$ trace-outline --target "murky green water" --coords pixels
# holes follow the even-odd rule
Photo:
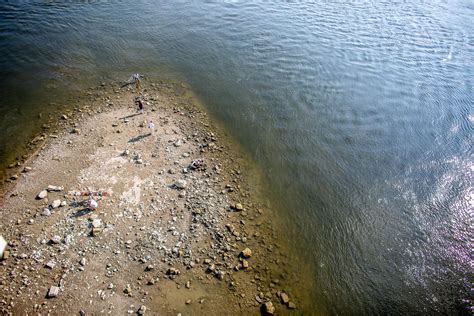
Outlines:
[[[470,305],[473,192],[472,184],[474,165],[472,161],[474,53],[474,34],[472,30],[474,7],[470,1],[398,3],[390,2],[356,2],[280,4],[258,3],[157,3],[149,1],[109,3],[24,1],[18,4],[0,0],[0,157],[5,164],[42,123],[47,114],[75,105],[75,98],[88,86],[127,78],[134,71],[156,78],[171,78],[186,81],[205,102],[209,111],[223,122],[228,130],[251,154],[263,170],[279,215],[286,225],[286,238],[314,268],[312,295],[314,308],[324,313],[343,314],[466,313]]]

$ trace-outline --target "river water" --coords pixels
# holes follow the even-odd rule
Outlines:
[[[348,1],[305,3],[181,3],[148,1],[110,2],[2,1],[0,5],[0,160],[6,165],[21,151],[23,142],[38,130],[47,115],[75,105],[75,97],[87,87],[106,81],[127,79],[133,71],[155,78],[177,79],[188,83],[204,102],[207,108],[243,146],[264,172],[269,194],[284,225],[284,237],[313,270],[311,287],[303,290],[311,293],[313,311],[322,314],[346,314],[467,313],[471,306],[473,219],[474,193],[473,189],[474,57],[474,5],[472,1]]]

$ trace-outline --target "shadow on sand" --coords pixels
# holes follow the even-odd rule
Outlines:
[[[72,213],[71,218],[76,218],[84,216],[92,212],[90,209],[86,208],[79,210],[73,214]]]
[[[119,118],[121,120],[127,119],[133,117],[144,114],[142,113],[137,113],[133,114],[130,114],[130,115]]]
[[[130,139],[128,142],[131,143],[137,142],[147,137],[151,136],[151,133],[149,133],[147,134],[139,135]]]

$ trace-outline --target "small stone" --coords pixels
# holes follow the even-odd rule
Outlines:
[[[242,260],[241,267],[242,265],[242,269],[247,269],[249,266],[249,264],[247,260]]]
[[[246,249],[242,250],[241,255],[242,257],[246,258],[250,258],[252,256],[252,252],[250,248],[244,248]]]
[[[294,302],[290,301],[289,301],[287,305],[289,309],[296,309],[296,306]]]
[[[207,272],[215,272],[216,270],[216,268],[214,264],[210,264],[212,265],[208,266],[207,270],[209,271]]]
[[[187,281],[185,285],[186,288],[189,289],[190,289],[191,283],[190,281]]]
[[[130,284],[127,284],[124,290],[122,291],[126,294],[131,294],[132,291],[131,288]]]
[[[108,289],[113,289],[114,288],[114,284],[112,283],[110,283],[107,288]]]
[[[154,268],[154,266],[152,265],[148,265],[145,269],[145,271],[152,271]]]
[[[238,211],[242,211],[243,209],[243,207],[241,203],[238,203],[235,205],[235,209]]]
[[[189,299],[185,301],[185,304],[189,305],[190,304],[193,302]]]
[[[52,298],[56,297],[59,293],[60,288],[56,286],[51,286],[48,292],[47,296],[48,298]]]
[[[92,236],[98,236],[102,233],[103,229],[102,227],[93,227],[92,232]]]
[[[289,298],[287,294],[283,292],[280,295],[281,300],[283,304],[288,304],[289,302]]]
[[[34,219],[29,219],[27,223],[30,225],[34,224]]]
[[[51,260],[49,261],[45,264],[45,267],[49,269],[53,269],[55,266],[55,262]]]
[[[147,283],[149,285],[154,285],[155,284],[155,280],[152,278],[153,279],[149,279]]]
[[[178,269],[174,268],[169,268],[166,273],[168,275],[179,275],[180,273],[180,271]]]
[[[10,252],[9,250],[5,250],[3,253],[2,259],[5,260],[7,260],[10,256]]]
[[[51,204],[52,205],[50,205],[52,209],[58,208],[61,204],[61,202],[58,198],[58,200],[54,200]]]
[[[102,226],[102,221],[100,219],[96,218],[97,219],[93,219],[92,223],[92,227],[94,228],[98,228]]]
[[[47,197],[47,192],[48,191],[44,190],[40,192],[39,192],[37,196],[37,199],[43,199]]]
[[[86,258],[81,258],[81,260],[79,262],[81,266],[85,266],[86,264]]]
[[[272,302],[270,301],[268,302],[267,302],[263,305],[263,309],[265,313],[265,314],[270,315],[274,315],[275,311],[275,308]]]
[[[47,191],[50,192],[59,192],[63,190],[64,188],[59,186],[49,185],[48,184]]]
[[[51,243],[55,244],[59,244],[61,241],[61,237],[57,235],[53,236],[51,239]]]
[[[144,315],[147,309],[147,307],[145,305],[141,305],[137,312],[139,315]]]
[[[23,172],[26,173],[32,170],[32,168],[30,167],[24,167]]]
[[[66,202],[65,200],[61,202],[60,206],[63,207],[67,206],[67,200]]]
[[[51,214],[51,210],[50,212],[49,208],[44,208],[42,213],[40,214],[43,216],[50,216]]]
[[[176,181],[174,185],[177,189],[185,189],[187,185],[187,182],[184,180],[180,179]]]

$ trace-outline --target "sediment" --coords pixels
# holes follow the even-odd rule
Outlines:
[[[302,309],[291,283],[296,281],[287,263],[288,257],[275,239],[275,220],[258,188],[259,176],[248,160],[199,106],[183,86],[164,82],[147,82],[142,97],[145,103],[145,112],[137,112],[134,103],[134,90],[119,89],[110,84],[103,84],[89,91],[86,97],[73,109],[61,115],[56,133],[44,133],[33,140],[35,152],[13,168],[14,172],[5,187],[0,206],[0,232],[9,244],[0,265],[0,313],[5,314],[158,314],[162,315],[291,313]],[[76,192],[105,191],[108,196],[98,196],[98,210],[90,211],[84,206],[88,197],[76,196]],[[149,128],[151,120],[156,128]]]

